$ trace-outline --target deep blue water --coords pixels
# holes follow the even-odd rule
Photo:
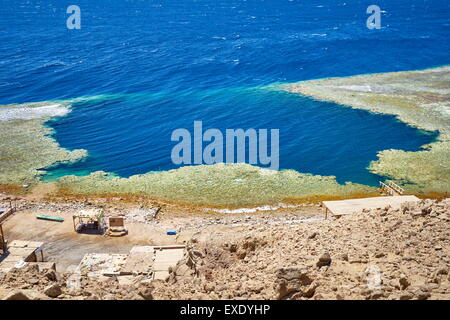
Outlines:
[[[178,128],[192,129],[194,120],[202,120],[205,128],[276,128],[280,129],[280,167],[304,172],[337,176],[339,182],[352,181],[375,185],[378,178],[367,171],[368,162],[375,159],[377,151],[393,148],[413,151],[436,137],[407,126],[388,116],[377,115],[299,96],[267,89],[267,85],[326,77],[427,68],[450,63],[450,5],[449,1],[400,0],[375,2],[383,10],[381,31],[366,29],[366,9],[374,1],[352,0],[270,1],[192,0],[166,1],[80,0],[38,1],[0,0],[0,104],[63,99],[102,94],[116,94],[115,98],[75,103],[69,115],[48,124],[56,129],[55,137],[62,146],[69,149],[84,148],[90,152],[89,159],[71,166],[58,166],[49,175],[54,176],[70,173],[82,174],[97,170],[105,170],[125,176],[157,170],[167,170],[175,167],[171,162],[170,153],[174,143],[170,141],[171,132]],[[81,8],[81,30],[67,30],[66,25],[66,8],[73,3]]]

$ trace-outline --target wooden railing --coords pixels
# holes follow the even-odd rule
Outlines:
[[[10,209],[6,208],[6,211],[1,214],[0,217],[0,223],[4,221],[7,218],[15,212],[15,210],[12,206]]]
[[[389,180],[385,181],[387,182],[381,182],[380,180],[380,188],[385,191],[390,195],[392,196],[396,194],[402,195],[403,193],[404,195],[404,189],[396,184],[393,181]]]

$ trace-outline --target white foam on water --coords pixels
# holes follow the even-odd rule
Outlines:
[[[289,205],[282,203],[277,203],[279,204],[274,206],[268,205],[267,205],[251,208],[226,209],[204,209],[207,210],[211,210],[220,213],[230,214],[241,213],[253,213],[259,211],[272,211],[277,210],[281,208],[292,208],[299,207],[299,205]]]
[[[54,104],[36,106],[34,105],[25,105],[25,104],[10,106],[0,106],[0,121],[23,120],[37,119],[41,118],[50,117],[57,117],[64,116],[70,112],[70,107],[65,105],[59,104],[54,103]]]

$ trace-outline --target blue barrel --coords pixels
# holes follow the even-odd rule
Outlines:
[[[167,233],[167,235],[176,235],[177,231],[176,233],[176,230],[168,230]]]

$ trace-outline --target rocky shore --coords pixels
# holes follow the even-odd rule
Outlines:
[[[166,280],[151,280],[143,276],[136,276],[125,282],[116,276],[96,278],[82,277],[80,289],[72,289],[66,283],[71,273],[42,270],[32,265],[0,274],[0,298],[5,299],[390,299],[400,300],[421,299],[450,299],[450,293],[450,199],[436,200],[427,199],[415,204],[404,204],[401,209],[381,208],[342,217],[338,219],[292,219],[293,223],[274,223],[267,212],[262,216],[248,215],[237,223],[204,224],[200,229],[195,223],[191,226],[198,229],[186,241],[187,248],[184,258],[173,268]],[[316,217],[320,216],[321,208],[315,207],[309,209],[318,213]],[[283,215],[284,222],[288,221],[290,213]],[[258,223],[251,224],[253,217]],[[281,222],[281,216],[274,215]],[[224,216],[219,221],[227,221]],[[192,216],[191,221],[198,221]]]

